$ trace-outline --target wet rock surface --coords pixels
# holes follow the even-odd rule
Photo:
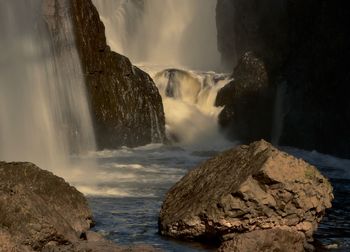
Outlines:
[[[273,89],[270,85],[268,73],[264,61],[252,52],[247,52],[242,56],[234,70],[234,80],[229,83],[218,92],[215,103],[216,106],[225,106],[219,115],[219,123],[225,130],[231,140],[240,140],[246,143],[260,139],[270,140],[271,136],[273,101]]]
[[[333,198],[332,187],[326,178],[322,176],[316,168],[303,161],[278,150],[265,141],[259,141],[247,146],[243,145],[225,152],[209,160],[192,170],[169,191],[162,206],[159,219],[159,229],[161,234],[181,239],[187,239],[207,241],[231,241],[227,243],[223,243],[222,252],[226,247],[232,249],[226,251],[241,251],[242,246],[249,248],[266,245],[272,248],[276,247],[290,249],[285,251],[303,251],[298,248],[308,248],[307,242],[311,242],[313,234],[325,213],[325,209],[331,207],[331,202]],[[268,234],[274,234],[271,239],[265,239]],[[289,243],[279,244],[288,239]],[[253,235],[256,240],[251,242]]]
[[[132,65],[129,58],[112,51],[106,43],[105,30],[104,26],[95,7],[90,0],[52,0],[44,2],[43,8],[50,31],[54,40],[57,35],[64,33],[67,28],[62,25],[62,19],[70,18],[75,32],[75,39],[87,88],[95,131],[97,145],[100,149],[107,148],[116,148],[122,146],[134,147],[154,142],[155,143],[163,142],[165,138],[165,119],[161,97],[153,81],[147,73]],[[56,47],[60,47],[60,41],[56,41]]]

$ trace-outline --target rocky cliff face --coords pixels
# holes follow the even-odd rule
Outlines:
[[[347,130],[350,126],[350,105],[346,90],[350,76],[346,66],[350,55],[350,38],[347,23],[348,8],[336,2],[311,0],[304,1],[274,0],[265,1],[249,0],[218,0],[217,9],[217,20],[219,47],[224,62],[231,64],[247,51],[253,51],[263,59],[268,70],[270,80],[275,87],[285,82],[287,89],[283,97],[284,103],[284,121],[280,144],[289,145],[350,157],[350,134]]]
[[[61,25],[63,18],[71,18],[74,26],[75,40],[80,57],[90,103],[90,108],[93,116],[96,139],[99,148],[116,148],[124,145],[130,147],[147,144],[153,142],[163,142],[165,138],[165,120],[161,97],[154,83],[149,75],[132,65],[128,58],[112,51],[106,43],[105,30],[98,13],[90,0],[52,0],[44,2],[47,22],[56,46],[60,46],[61,41],[55,37],[67,28]]]

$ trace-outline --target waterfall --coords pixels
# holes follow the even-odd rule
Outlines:
[[[42,0],[11,0],[9,1],[0,1],[0,30],[1,34],[0,45],[1,52],[0,67],[0,160],[11,161],[30,161],[43,168],[53,171],[59,175],[68,174],[73,164],[70,158],[72,154],[81,154],[95,149],[94,135],[86,95],[85,86],[79,60],[74,41],[73,28],[68,17],[64,24],[65,35],[62,47],[58,52],[42,16]]]
[[[218,91],[231,80],[230,75],[226,74],[219,74],[212,72],[202,72],[173,69],[167,69],[152,75],[161,95],[163,100],[166,119],[166,127],[168,138],[185,146],[197,149],[217,149],[224,148],[231,145],[219,131],[217,118],[222,109],[214,106],[215,101]]]
[[[217,47],[217,37],[215,15],[216,0],[93,0],[94,5],[96,6],[105,25],[108,43],[113,50],[129,57],[131,61],[138,64],[143,63],[150,63],[163,66],[181,67],[190,69],[215,70],[220,67],[220,57]]]
[[[220,57],[217,47],[217,37],[215,16],[216,0],[92,0],[105,24],[107,41],[113,50],[127,56],[142,69],[150,74],[158,88],[162,97],[165,113],[167,137],[183,146],[199,148],[220,148],[228,143],[219,130],[217,117],[222,109],[214,106],[217,93],[230,79],[227,74],[218,74],[211,71],[220,69]]]

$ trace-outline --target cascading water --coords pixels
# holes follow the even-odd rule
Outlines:
[[[67,18],[64,24],[66,34],[64,44],[60,51],[56,51],[51,39],[42,15],[42,0],[12,0],[0,2],[0,30],[1,34],[0,45],[1,53],[0,66],[0,160],[11,161],[30,161],[43,168],[48,169],[70,180],[73,163],[70,158],[71,153],[80,154],[95,149],[94,137],[79,58],[75,46],[72,25]]]
[[[153,78],[162,96],[166,118],[168,138],[185,146],[200,149],[220,149],[231,145],[219,131],[217,117],[222,109],[214,106],[217,93],[231,78],[225,74],[217,74],[213,72],[197,72],[173,69],[168,69],[155,74]]]
[[[217,49],[215,15],[216,0],[122,0],[93,0],[106,27],[106,34],[108,42],[112,49],[127,56],[140,67],[151,75],[157,86],[163,99],[168,137],[183,146],[204,149],[215,149],[229,144],[219,132],[217,119],[220,109],[214,106],[217,91],[227,83],[229,79],[228,75],[205,71],[220,69],[220,57]],[[161,70],[170,67],[180,69],[197,69],[195,70],[179,70],[173,69]]]
[[[182,67],[188,69],[217,70],[220,66],[220,57],[217,47],[217,38],[215,18],[215,14],[216,0],[106,0],[93,0],[94,5],[96,6],[106,27],[106,34],[109,45],[117,52],[130,57],[131,61],[138,64],[144,62],[155,65],[162,66]]]

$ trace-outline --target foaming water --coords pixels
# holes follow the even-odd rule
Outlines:
[[[217,47],[217,37],[215,17],[216,0],[101,0],[93,0],[94,5],[96,6],[105,25],[108,44],[117,52],[130,57],[131,61],[136,63],[145,62],[161,65],[169,65],[177,67],[181,66],[192,69],[197,69],[212,70],[220,68],[220,57]]]
[[[220,132],[217,118],[222,109],[214,105],[216,97],[218,91],[231,80],[229,74],[219,74],[212,72],[204,72],[190,71],[175,69],[167,69],[152,75],[162,97],[164,107],[166,122],[166,127],[168,138],[176,142],[183,147],[202,150],[217,150],[226,148],[232,145]]]
[[[19,0],[0,1],[0,29],[1,35],[0,44],[1,48],[0,69],[0,160],[11,161],[30,161],[43,168],[48,169],[69,180],[72,166],[81,165],[85,168],[86,164],[72,164],[71,157],[72,153],[78,154],[87,152],[95,149],[94,136],[88,106],[82,72],[80,66],[78,55],[74,44],[73,29],[68,17],[64,19],[65,35],[62,50],[56,52],[49,33],[42,17],[42,1],[38,0],[23,1]]]

